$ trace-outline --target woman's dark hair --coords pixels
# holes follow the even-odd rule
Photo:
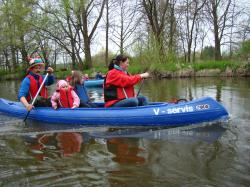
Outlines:
[[[125,62],[128,58],[128,57],[123,55],[120,55],[116,56],[116,58],[112,59],[108,67],[109,70],[112,70],[114,67],[114,65],[118,65],[119,66],[121,62]]]

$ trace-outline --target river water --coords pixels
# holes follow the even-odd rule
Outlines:
[[[230,120],[227,124],[215,123],[203,124],[195,128],[173,128],[169,129],[163,128],[125,128],[121,129],[104,127],[85,127],[73,128],[68,126],[48,124],[43,124],[33,121],[24,124],[21,119],[10,117],[0,113],[0,186],[134,186],[225,186],[250,186],[250,93],[250,78],[198,78],[196,79],[180,79],[146,80],[140,92],[152,101],[168,101],[175,97],[191,100],[205,96],[210,96],[223,104],[230,113]],[[5,98],[16,101],[20,81],[1,81],[0,86],[0,98]],[[90,96],[97,101],[101,101],[103,97],[101,89],[89,89]]]

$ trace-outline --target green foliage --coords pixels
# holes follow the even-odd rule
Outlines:
[[[71,70],[67,70],[65,71],[57,71],[54,73],[58,80],[59,79],[65,79],[67,76],[71,75]]]
[[[26,72],[27,71],[23,71],[23,70],[20,66],[19,71],[14,72],[10,73],[10,72],[3,69],[0,69],[0,80],[10,80],[17,79],[21,79],[25,76]]]
[[[227,61],[225,60],[223,61],[204,61],[194,64],[193,65],[194,70],[197,71],[204,69],[217,69],[224,70],[228,67],[233,69],[237,69],[235,68],[239,67],[239,63],[231,61]]]
[[[99,68],[100,66],[102,67],[106,67],[105,60],[105,53],[104,49],[100,51],[100,52],[93,56],[92,57],[93,64],[94,68]],[[113,54],[110,50],[108,53],[108,62],[107,66],[113,57],[114,58],[117,55]]]
[[[214,58],[214,54],[215,48],[212,46],[206,46],[202,51],[201,60],[210,60]]]
[[[142,73],[143,72],[147,71],[147,69],[144,69],[146,68],[142,66],[142,64],[137,63],[132,59],[134,58],[130,58],[130,60],[129,71],[128,69],[129,73],[134,74]]]
[[[248,63],[244,65],[244,68],[249,71],[250,69],[250,63]]]
[[[241,46],[238,53],[240,54],[238,55],[245,59],[248,60],[246,59],[250,58],[250,39],[248,40],[247,40],[241,43]]]
[[[148,70],[152,72],[155,71],[159,72],[164,71],[175,71],[179,69],[179,62],[177,58],[175,53],[173,52],[168,51],[166,48],[161,46],[154,38],[155,37],[150,37],[150,39],[149,43],[145,45],[145,44],[142,43],[135,46],[134,51],[136,54],[133,60],[136,64],[140,65],[141,69],[148,71]],[[148,46],[149,47],[144,47],[144,46]]]
[[[150,71],[164,72],[165,71],[172,71],[174,72],[178,70],[179,69],[176,64],[172,63],[167,63],[169,64],[160,64],[158,65],[152,64],[150,68]]]
[[[3,69],[0,69],[0,77],[2,77],[7,74],[9,73]]]

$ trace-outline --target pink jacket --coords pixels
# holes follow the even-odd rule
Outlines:
[[[59,80],[56,86],[57,91],[54,92],[51,98],[52,107],[55,108],[53,107],[58,106],[58,102],[60,98],[60,92],[58,91],[61,87],[65,85],[69,86],[67,82],[63,80]],[[72,91],[71,89],[71,93],[73,98],[74,103],[73,101],[73,106],[78,107],[79,107],[80,103],[80,100],[78,96],[73,89]]]
[[[52,107],[59,105],[57,103],[58,100],[59,102],[60,94],[60,93],[56,91],[55,91],[52,96],[51,99]],[[74,100],[73,105],[77,107],[79,107],[80,103],[80,99],[79,98],[75,92],[76,91],[72,90],[71,93],[73,97]]]

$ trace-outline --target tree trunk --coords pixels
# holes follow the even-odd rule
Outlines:
[[[82,19],[80,20],[82,24],[82,31],[84,42],[83,46],[84,44],[85,61],[85,65],[87,69],[92,68],[93,66],[92,61],[90,44],[95,32],[98,25],[101,19],[103,12],[104,7],[106,3],[106,0],[102,0],[101,8],[96,20],[94,21],[94,25],[89,33],[88,26],[88,17],[90,13],[91,10],[90,5],[93,1],[88,2],[91,3],[85,6],[88,8],[86,8],[86,10],[84,5],[82,9],[81,16]]]
[[[11,46],[11,58],[13,66],[13,71],[16,71],[17,69],[16,53],[16,50],[14,46],[12,44]]]
[[[192,43],[192,39],[189,39],[188,44],[187,58],[187,62],[190,63],[191,61],[191,51]]]
[[[171,10],[170,17],[170,28],[169,35],[168,50],[171,55],[173,53],[174,39],[175,29],[176,31],[175,26],[175,8],[174,10],[175,6],[174,8],[175,4],[173,3],[171,4],[170,5],[170,12]]]
[[[85,35],[84,38],[84,44],[85,60],[85,66],[88,70],[89,69],[93,67],[92,62],[91,52],[90,47],[90,42],[89,37]]]
[[[163,63],[164,61],[165,56],[164,45],[163,46],[164,41],[163,39],[164,34],[164,30],[166,27],[166,20],[167,12],[169,4],[169,0],[160,2],[158,1],[143,0],[142,3],[142,5],[143,7],[149,23],[151,30],[158,47],[159,51],[159,57],[161,62]]]
[[[222,59],[221,54],[220,44],[220,40],[218,34],[218,29],[217,27],[216,29],[217,25],[215,25],[214,30],[215,44],[215,54],[214,52],[215,56],[215,60],[221,60]]]
[[[7,49],[4,49],[3,52],[5,59],[5,63],[8,71],[11,72],[11,67],[9,59],[9,57]]]
[[[213,16],[213,20],[214,32],[215,48],[215,54],[214,52],[215,56],[215,60],[221,60],[220,42],[219,33],[219,28],[218,24],[216,8],[214,7],[212,12]]]
[[[21,45],[20,49],[22,57],[22,61],[23,63],[26,62],[28,66],[28,61],[27,56],[28,58],[28,53],[25,47],[24,38],[24,36],[22,36],[20,37]]]
[[[109,9],[108,2],[110,1],[106,0],[106,43],[105,58],[105,64],[107,68],[108,66],[108,56],[109,44],[108,46],[109,42],[108,44],[109,30]]]

